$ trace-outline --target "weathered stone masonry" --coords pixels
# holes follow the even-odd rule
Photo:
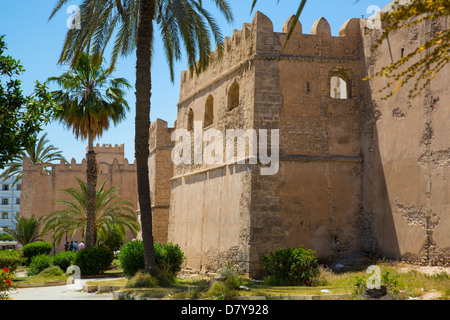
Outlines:
[[[450,113],[447,107],[449,70],[446,65],[417,99],[407,98],[412,82],[385,101],[379,90],[385,86],[385,79],[377,77],[365,82],[361,80],[416,48],[440,30],[449,27],[448,16],[396,32],[375,51],[370,49],[383,31],[369,28],[365,20],[351,19],[342,26],[338,36],[332,36],[330,26],[324,18],[318,19],[309,34],[304,33],[299,22],[289,42],[285,45],[292,18],[288,19],[281,32],[275,32],[269,18],[257,11],[252,23],[246,23],[224,41],[225,51],[221,60],[213,53],[211,67],[199,76],[182,71],[177,119],[172,129],[160,118],[151,125],[149,168],[155,240],[179,244],[186,256],[185,268],[197,271],[216,271],[232,261],[252,277],[260,275],[260,256],[277,248],[304,246],[315,250],[321,262],[331,263],[344,256],[361,253],[389,258],[409,260],[423,264],[446,265],[450,264],[450,190],[448,181],[450,174]],[[262,175],[263,164],[250,164],[245,153],[246,163],[228,162],[221,164],[198,163],[175,165],[171,158],[175,143],[171,137],[175,129],[188,129],[193,147],[195,132],[205,133],[209,129],[218,129],[225,138],[227,129],[269,130],[269,151],[271,129],[279,130],[279,169],[276,175]],[[24,215],[49,213],[53,208],[49,206],[57,195],[56,190],[75,185],[73,176],[85,176],[85,162],[52,165],[50,174],[24,160],[21,207]],[[98,150],[99,183],[108,178],[111,185],[121,185],[121,196],[137,204],[136,168],[125,160],[119,146]],[[204,150],[212,141],[201,141]]]
[[[382,100],[378,91],[384,80],[360,81],[386,63],[391,54],[384,45],[375,52],[368,50],[381,31],[367,28],[365,20],[351,19],[342,26],[338,37],[332,36],[329,24],[324,18],[317,20],[310,33],[305,35],[299,22],[290,41],[284,46],[292,18],[288,19],[281,33],[274,32],[272,22],[259,11],[251,24],[247,24],[225,39],[225,54],[220,62],[214,54],[212,66],[203,74],[196,76],[186,71],[182,72],[177,121],[174,128],[189,129],[193,137],[194,122],[207,120],[202,130],[217,128],[225,137],[226,129],[278,129],[280,133],[280,165],[278,174],[271,176],[261,175],[262,165],[228,163],[216,166],[207,164],[175,165],[172,172],[164,177],[171,182],[168,233],[168,240],[179,244],[187,256],[186,268],[198,271],[216,271],[232,260],[252,276],[260,273],[259,256],[280,247],[297,247],[301,245],[316,250],[321,262],[331,262],[341,257],[361,252],[392,258],[415,258],[427,263],[448,263],[449,238],[448,191],[448,140],[442,139],[448,131],[449,112],[441,107],[448,98],[448,85],[445,79],[438,83],[433,81],[425,97],[411,102],[400,95],[393,102]],[[404,41],[412,38],[400,33],[391,40],[391,50],[410,50]],[[419,37],[408,45],[415,45],[424,40]]]
[[[65,197],[59,190],[73,187],[79,188],[76,178],[86,181],[86,162],[85,158],[81,163],[77,164],[74,158],[69,164],[62,161],[58,164],[33,164],[29,158],[24,158],[22,175],[21,216],[30,217],[33,213],[36,217],[45,216],[55,210],[62,208],[60,204],[52,203],[57,200],[61,200]],[[124,156],[124,145],[105,145],[101,146],[97,144],[94,148],[96,154],[98,169],[98,186],[107,181],[106,187],[120,186],[118,193],[122,198],[129,201],[137,208],[137,195],[136,168],[134,163],[129,163]],[[67,239],[80,241],[82,239],[81,235],[77,233],[74,237]],[[45,241],[52,241],[49,233],[43,237]],[[65,239],[61,239],[63,243],[57,248],[58,251],[63,249]],[[131,234],[127,236],[131,240]]]

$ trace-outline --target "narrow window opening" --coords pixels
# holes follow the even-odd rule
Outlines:
[[[231,86],[229,89],[228,94],[228,111],[232,110],[237,107],[239,106],[239,94],[240,87],[239,89],[239,84],[235,81]]]
[[[188,114],[187,129],[188,131],[192,131],[194,127],[194,114],[192,109],[190,109]]]
[[[207,98],[205,106],[204,122],[203,123],[204,127],[206,127],[213,124],[214,116],[214,99],[211,95]]]
[[[310,93],[311,95],[311,82],[305,82],[305,94],[309,95]]]

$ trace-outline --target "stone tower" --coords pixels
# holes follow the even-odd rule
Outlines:
[[[217,270],[233,259],[248,274],[259,274],[259,256],[280,247],[297,247],[301,245],[317,250],[319,258],[325,261],[332,261],[340,256],[361,251],[363,246],[356,222],[361,212],[361,183],[362,159],[360,155],[359,107],[361,87],[356,79],[362,78],[363,50],[359,19],[351,19],[342,28],[338,37],[333,37],[328,23],[323,17],[315,23],[310,34],[303,34],[300,22],[288,44],[284,46],[292,18],[287,21],[281,33],[274,32],[272,22],[263,13],[257,12],[252,23],[243,25],[242,30],[234,30],[232,38],[226,37],[224,57],[220,60],[214,55],[214,62],[204,74],[197,76],[186,71],[182,73],[176,129],[187,129],[195,141],[195,129],[204,134],[210,129],[216,129],[226,136],[228,130],[267,130],[269,150],[272,146],[270,136],[277,129],[279,133],[279,167],[275,175],[261,175],[264,165],[260,162],[252,164],[247,151],[244,164],[237,161],[221,164],[198,163],[175,165],[172,182],[169,223],[169,240],[180,245],[188,258],[186,267],[201,271]],[[203,141],[203,151],[208,147],[208,141]]]
[[[370,48],[383,31],[370,28],[367,20],[350,19],[341,28],[338,36],[332,36],[328,22],[323,17],[317,20],[309,34],[303,33],[302,25],[298,22],[290,41],[285,45],[292,18],[286,22],[281,33],[273,31],[272,21],[258,11],[251,23],[246,23],[225,40],[223,59],[213,53],[210,69],[198,76],[187,71],[182,71],[177,120],[173,131],[160,121],[152,129],[163,126],[163,136],[180,132],[171,138],[176,143],[185,139],[190,142],[189,162],[174,163],[172,173],[152,159],[152,169],[156,174],[158,183],[171,182],[168,227],[168,241],[179,244],[187,258],[185,267],[198,271],[216,271],[231,261],[250,275],[260,275],[260,255],[280,248],[303,246],[315,250],[320,261],[328,263],[350,255],[374,255],[388,258],[417,260],[427,264],[448,264],[450,243],[448,205],[449,145],[445,137],[449,137],[449,111],[441,107],[448,99],[448,66],[433,80],[422,96],[414,100],[404,97],[411,87],[406,87],[392,100],[384,100],[378,90],[383,87],[383,79],[361,80],[401,55],[411,51],[433,35],[433,30],[448,28],[448,17],[397,33],[374,52]],[[266,140],[270,154],[280,155],[275,175],[262,174],[268,165],[259,158],[255,163],[250,146],[255,139],[259,157],[264,150],[259,142]],[[242,131],[244,139],[233,137],[233,148],[216,149],[217,136],[228,137],[229,130]],[[224,157],[223,162],[211,163],[205,160],[212,149],[213,159]],[[175,145],[171,157],[186,153]],[[229,152],[235,156],[231,161],[225,157]],[[257,135],[266,129],[267,137]],[[270,140],[275,133],[280,140]],[[216,137],[211,139],[210,132],[216,132]]]

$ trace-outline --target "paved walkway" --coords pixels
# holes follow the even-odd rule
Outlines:
[[[84,292],[80,289],[84,283],[88,281],[99,280],[99,279],[84,279],[78,280],[79,282],[74,285],[69,285],[45,287],[27,288],[18,288],[10,293],[10,297],[14,300],[112,300],[113,296],[112,293],[88,293]],[[101,280],[111,280],[107,278],[105,279],[100,279]]]

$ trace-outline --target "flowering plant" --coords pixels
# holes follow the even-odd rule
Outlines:
[[[4,300],[8,299],[8,292],[13,288],[12,279],[13,279],[13,275],[12,275],[7,267],[4,267],[6,268],[0,269],[0,300]]]

